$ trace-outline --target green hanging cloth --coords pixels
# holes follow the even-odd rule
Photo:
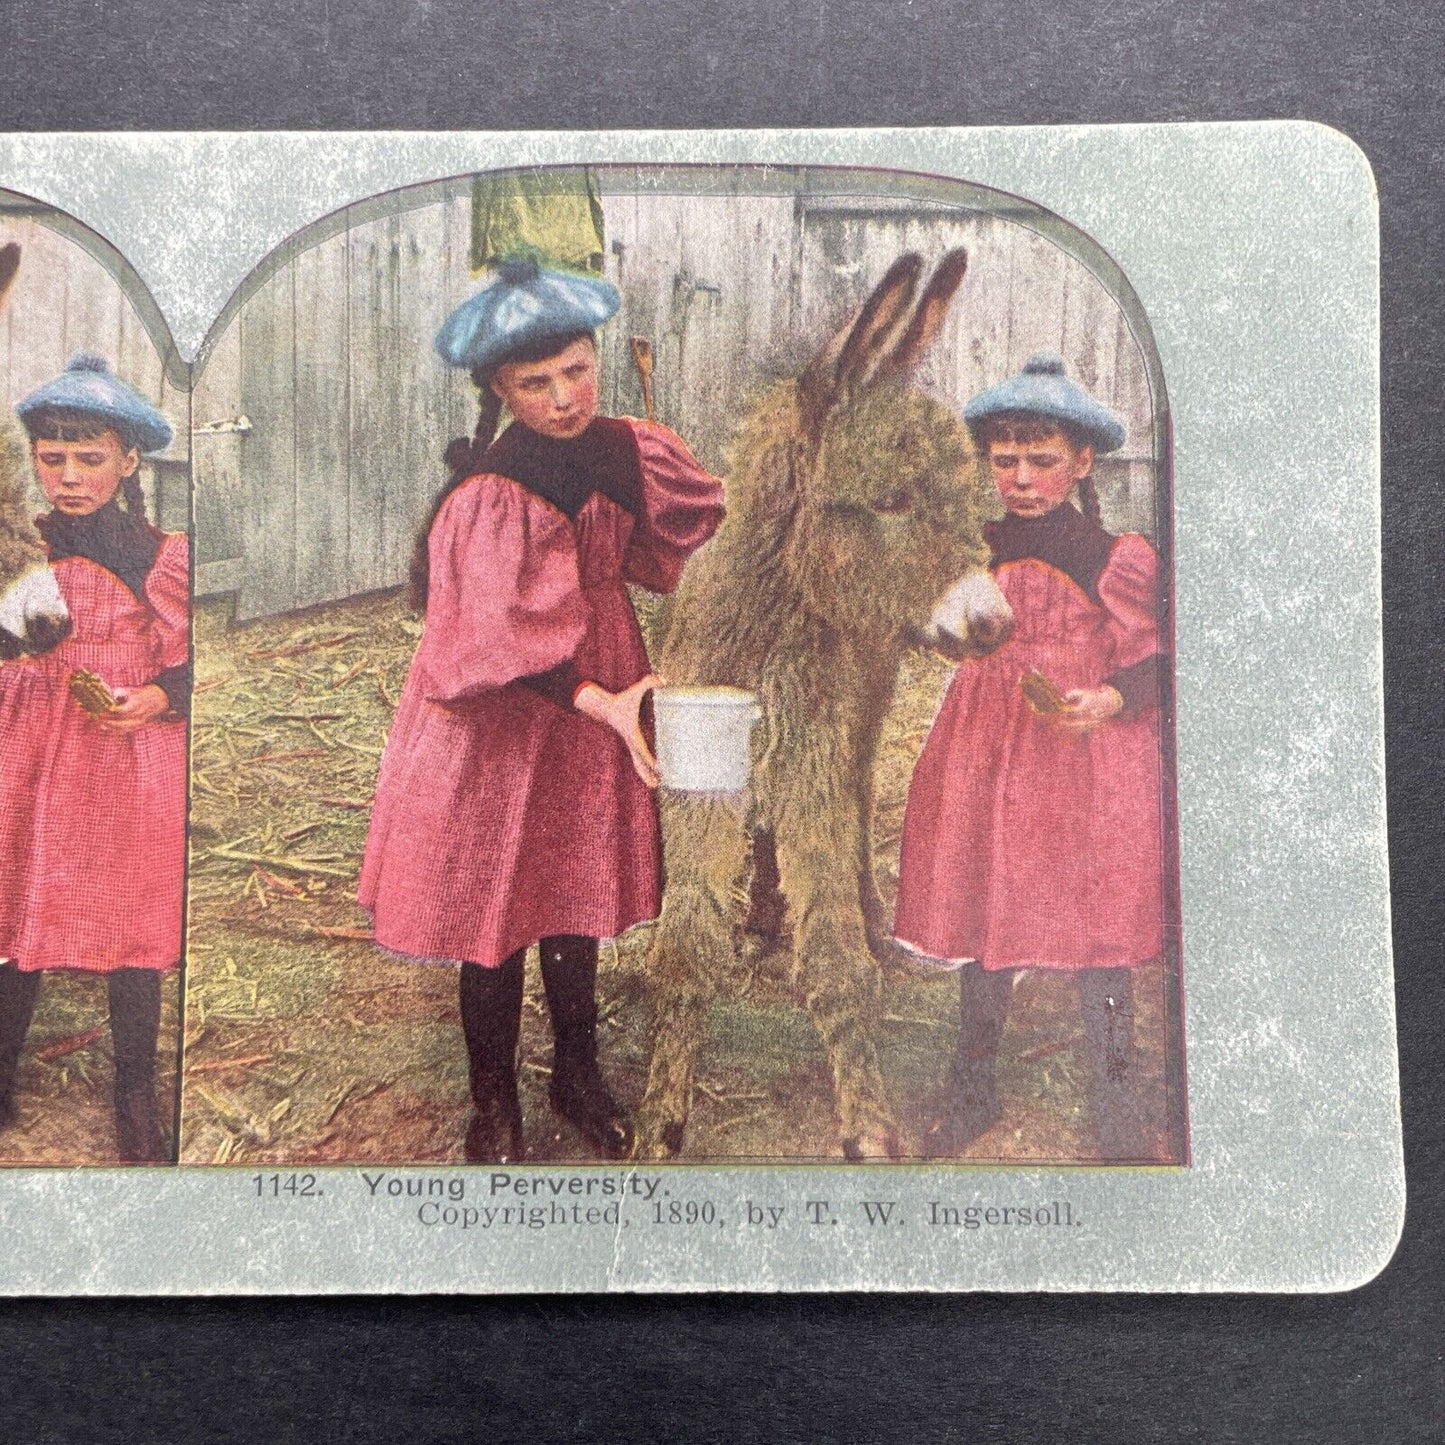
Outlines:
[[[476,176],[473,181],[471,265],[475,273],[519,252],[532,252],[543,264],[601,274],[604,262],[604,223],[602,203],[595,173],[588,168],[546,168]]]

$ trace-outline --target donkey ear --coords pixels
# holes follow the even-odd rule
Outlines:
[[[891,352],[879,362],[874,380],[902,380],[913,372],[937,337],[954,297],[966,274],[968,259],[966,250],[959,248],[946,254],[929,280],[915,310]]]
[[[4,297],[13,281],[19,266],[21,252],[18,243],[11,242],[0,248],[0,300]]]
[[[800,392],[805,412],[814,422],[821,420],[841,392],[856,384],[872,369],[907,312],[922,271],[922,258],[916,253],[906,253],[895,261],[853,318],[822,349],[800,378]]]

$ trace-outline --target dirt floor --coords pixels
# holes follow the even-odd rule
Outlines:
[[[49,1165],[118,1164],[113,1106],[113,1072],[105,976],[78,972],[55,972],[44,975],[34,1016],[16,1077],[17,1119],[0,1133],[0,1164]],[[168,1140],[174,1137],[178,1027],[179,976],[173,973],[163,980],[156,1086],[161,1118]]]
[[[464,1051],[457,1018],[455,968],[401,963],[375,949],[353,891],[378,761],[420,624],[388,593],[245,627],[232,627],[224,605],[201,608],[196,619],[197,684],[193,757],[193,833],[181,1158],[197,1164],[458,1160],[468,1111]],[[765,959],[715,1003],[684,1159],[840,1159],[830,1082],[821,1046],[801,1008]],[[967,1151],[971,1160],[1090,1161],[1094,1156],[1085,1104],[1081,1022],[1072,979],[1035,972],[1020,979],[999,1064],[1005,1118]],[[915,1152],[956,1034],[957,980],[942,974],[885,979],[879,1043],[908,1152]],[[892,899],[906,785],[949,676],[939,661],[919,654],[908,661],[878,762],[877,869],[885,898]],[[647,1076],[650,1010],[644,926],[604,949],[599,977],[605,1067],[620,1098],[635,1105]],[[550,1040],[537,970],[531,966],[524,1015],[521,1080],[530,1158],[585,1161],[589,1151],[573,1130],[550,1114],[546,1098]],[[1141,970],[1137,1003],[1144,1109],[1160,1163],[1181,1160],[1180,1100],[1166,1097],[1163,973]]]

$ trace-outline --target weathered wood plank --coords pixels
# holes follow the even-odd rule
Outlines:
[[[68,358],[66,312],[70,303],[72,244],[31,219],[18,224],[22,256],[21,267],[7,303],[11,318],[10,384],[12,403],[58,373]]]
[[[677,281],[685,210],[690,198],[661,194],[640,194],[629,214],[619,218],[623,251],[617,282],[624,298],[624,313],[604,330],[606,363],[614,376],[619,409],[636,414],[642,413],[642,394],[627,348],[630,333],[649,336],[654,354],[654,397],[658,418],[685,436],[690,428],[682,379],[685,318],[680,313]]]
[[[1008,298],[1012,291],[1015,263],[1014,226],[1000,218],[976,215],[960,227],[960,239],[969,252],[969,269],[939,341],[937,366],[938,390],[959,405],[998,378],[993,374],[999,357],[1008,355],[1011,332]]]
[[[237,316],[219,337],[196,381],[192,409],[192,426],[198,430],[191,442],[195,493],[195,540],[198,569],[243,556],[245,500],[242,487],[241,438],[235,431],[213,432],[204,428],[235,422],[242,414],[241,320]]]
[[[1009,303],[1013,317],[1009,352],[995,372],[998,380],[1019,370],[1032,354],[1042,351],[1060,351],[1068,293],[1067,257],[1051,240],[1035,232],[1020,229],[1016,255],[1016,266]]]
[[[348,541],[346,558],[337,560],[337,567],[357,593],[385,586],[388,577],[384,544],[382,499],[387,482],[394,417],[394,389],[398,372],[394,358],[395,270],[391,262],[390,223],[384,218],[355,224],[348,233],[348,280],[350,353],[348,359],[349,465],[346,486]]]
[[[470,267],[470,242],[472,187],[469,180],[451,182],[442,205],[447,248],[446,287],[442,316],[437,319],[437,330],[446,316],[485,283],[486,276],[473,274]],[[471,435],[476,427],[478,400],[476,389],[469,376],[462,370],[441,366],[440,359],[435,359],[443,373],[443,386],[447,402],[445,436],[438,454],[453,437]],[[428,352],[436,358],[429,339]]]
[[[793,250],[791,197],[728,196],[686,199],[680,235],[680,259],[673,287],[674,327],[678,335],[680,366],[676,392],[680,431],[708,467],[723,470],[732,436],[756,389],[783,364],[781,353],[791,332],[790,289]]]
[[[383,506],[385,573],[383,587],[405,579],[417,529],[446,477],[442,455],[450,433],[453,382],[447,368],[433,350],[433,340],[448,311],[452,288],[449,276],[451,266],[466,266],[466,257],[451,253],[450,241],[462,252],[470,238],[450,235],[445,204],[432,204],[395,218],[396,310],[394,323],[395,353],[392,407],[393,438]]]
[[[246,573],[237,608],[238,619],[245,620],[289,609],[296,594],[294,537],[296,522],[294,315],[294,267],[285,266],[263,284],[241,310],[241,395],[253,428],[241,441],[241,463],[246,499],[245,532]]]
[[[604,205],[606,248],[604,274],[619,290],[624,300],[620,319],[602,330],[598,337],[601,378],[599,409],[610,415],[645,415],[645,410],[640,382],[629,354],[628,340],[631,334],[645,335],[656,344],[656,309],[643,304],[648,291],[637,284],[647,260],[638,243],[642,233],[639,215],[640,200],[636,194],[606,195]]]
[[[121,374],[121,312],[130,307],[119,287],[102,265],[67,238],[52,234],[52,244],[60,249],[66,274],[66,301],[62,325],[65,360],[80,352],[93,352],[105,358],[112,368]],[[158,368],[156,364],[156,388],[152,391],[147,385],[148,377],[124,378],[158,401]]]
[[[350,594],[353,584],[347,568],[338,564],[349,555],[348,495],[350,472],[348,237],[343,231],[298,254],[292,265],[294,295],[295,483],[294,518],[295,587],[290,606],[303,607]]]
[[[169,531],[191,531],[193,525],[190,441],[192,406],[192,397],[189,389],[173,386],[167,377],[162,384],[159,406],[175,427],[175,438],[171,446],[154,467],[159,504],[154,514],[159,525]]]
[[[113,353],[107,356],[117,373],[160,409],[169,401],[164,378],[162,361],[136,309],[127,297],[121,294],[117,318],[117,339]],[[181,418],[168,414],[177,431],[176,439],[166,453],[172,457],[185,456],[187,443],[186,431],[180,424]],[[115,286],[106,274],[104,280]]]
[[[678,431],[707,466],[720,468],[747,395],[778,365],[777,352],[790,327],[791,197],[703,197],[649,192],[638,196],[607,195],[608,275],[623,293],[620,316],[601,333],[604,411],[642,415],[642,391],[627,347],[631,334],[648,336],[655,356],[654,390],[658,418]]]

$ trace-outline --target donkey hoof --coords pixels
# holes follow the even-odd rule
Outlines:
[[[844,1157],[851,1162],[878,1162],[894,1160],[900,1157],[899,1143],[896,1134],[890,1130],[870,1132],[842,1139]]]
[[[885,981],[908,983],[937,979],[942,971],[935,965],[931,965],[917,954],[890,939],[869,939],[870,951]]]
[[[629,1158],[634,1161],[655,1160],[666,1160],[676,1157],[681,1151],[685,1128],[685,1123],[673,1121],[657,1126],[644,1125],[640,1120],[637,1125]]]

